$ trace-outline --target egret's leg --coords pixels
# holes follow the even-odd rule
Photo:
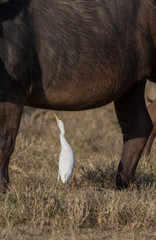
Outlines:
[[[58,171],[58,173],[57,184],[58,184],[60,176]]]
[[[58,173],[57,181],[56,186],[56,190],[58,188],[59,178],[60,178],[59,171]]]
[[[129,91],[117,101],[115,103],[115,107],[119,123],[120,123],[123,135],[123,147],[121,159],[119,164],[117,173],[116,178],[116,185],[119,189],[128,186],[133,176],[138,163],[140,157],[152,129],[152,122],[150,118],[145,104],[144,95],[145,81],[131,87],[133,88]]]

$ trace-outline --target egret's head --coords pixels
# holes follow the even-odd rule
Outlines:
[[[64,134],[65,132],[64,128],[64,124],[63,121],[62,121],[58,118],[56,114],[54,114],[55,117],[59,128],[61,132],[61,134]]]

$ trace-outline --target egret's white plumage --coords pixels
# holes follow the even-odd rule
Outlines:
[[[55,117],[57,121],[58,126],[60,130],[60,135],[61,151],[59,159],[59,165],[58,180],[58,182],[60,177],[63,183],[67,183],[69,180],[71,176],[74,166],[75,159],[74,152],[72,148],[67,141],[65,137],[65,131],[63,122],[54,114]]]

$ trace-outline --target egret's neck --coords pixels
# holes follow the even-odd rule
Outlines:
[[[65,131],[63,127],[61,125],[60,130],[60,138],[63,137],[65,137]]]
[[[65,137],[65,134],[60,134],[60,142],[62,147],[67,145],[68,144]]]
[[[65,137],[65,131],[63,126],[60,126],[60,141],[62,145],[66,140]]]
[[[63,122],[60,120],[59,119],[59,124],[58,124],[60,131],[60,139],[61,145],[64,145],[66,142],[65,135],[65,131]]]

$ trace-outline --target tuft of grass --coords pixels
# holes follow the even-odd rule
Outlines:
[[[156,151],[156,145],[154,141],[150,160],[146,158],[140,160],[134,179],[129,189],[121,191],[115,191],[112,187],[112,183],[121,154],[122,142],[121,132],[114,112],[113,105],[111,104],[103,108],[82,112],[70,112],[58,113],[59,117],[64,121],[65,125],[67,139],[74,149],[76,158],[74,172],[68,184],[64,186],[60,181],[58,187],[56,187],[58,168],[58,161],[60,150],[59,135],[59,131],[52,113],[54,112],[50,111],[26,108],[23,115],[15,149],[10,161],[10,184],[9,189],[6,194],[0,193],[0,239],[15,240],[32,239],[43,240],[47,239],[56,240],[70,240],[93,239],[97,240],[108,239],[156,239],[156,163],[155,159]]]

